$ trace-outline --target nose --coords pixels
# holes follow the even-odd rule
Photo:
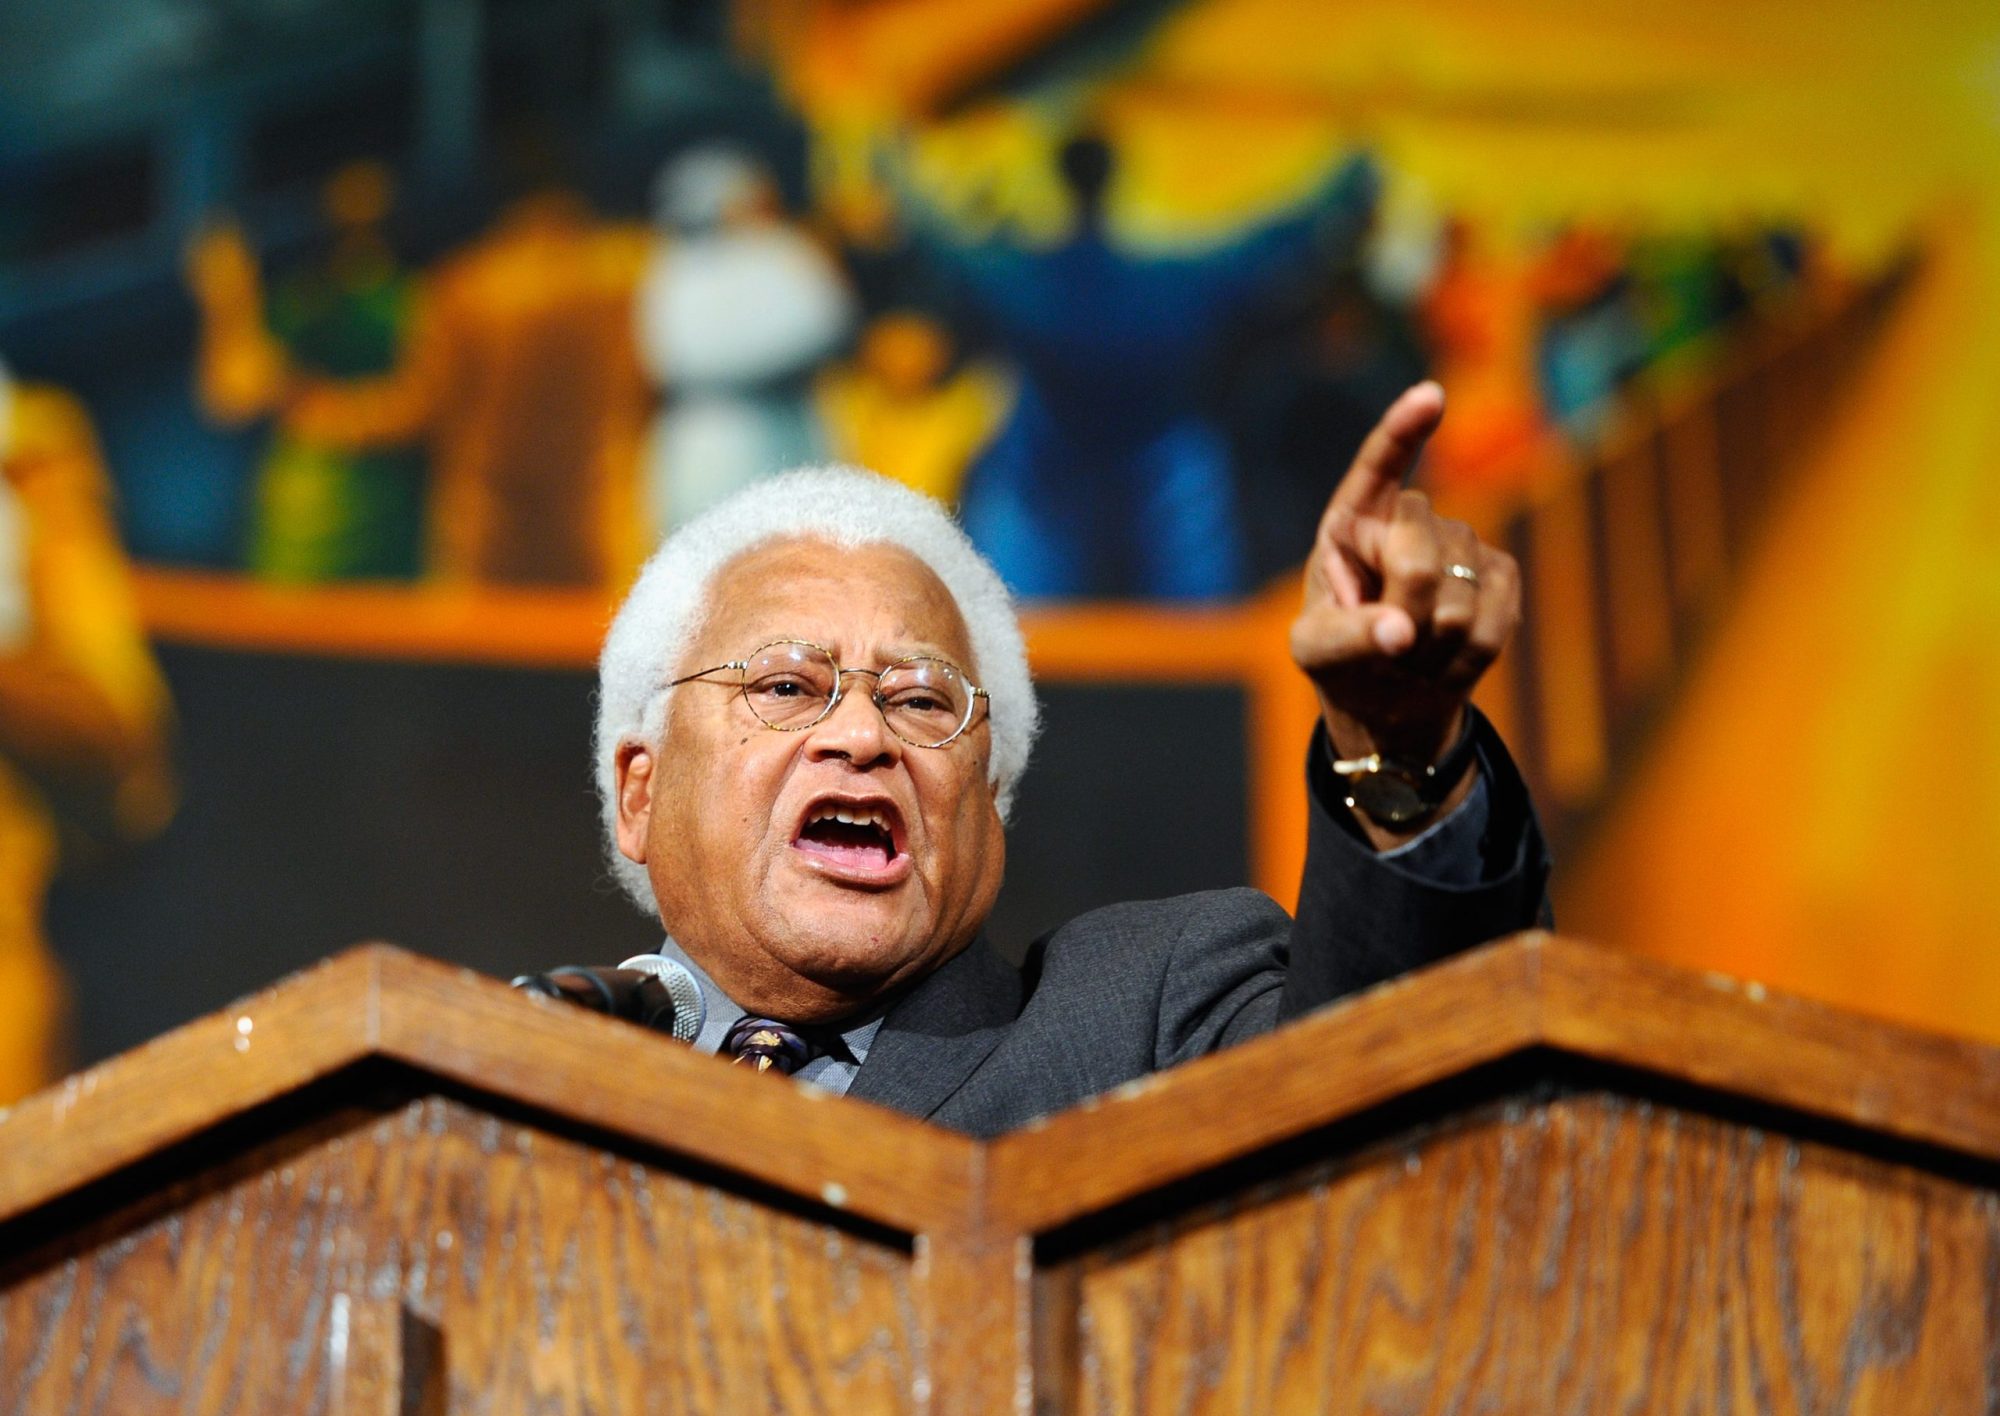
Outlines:
[[[828,715],[808,730],[807,754],[815,759],[840,757],[857,767],[891,764],[900,759],[904,743],[890,730],[873,697],[875,679],[867,670],[842,670],[842,690]],[[848,683],[847,675],[859,676],[856,682]]]

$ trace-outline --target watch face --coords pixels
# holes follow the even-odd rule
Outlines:
[[[1378,824],[1397,827],[1408,825],[1424,819],[1433,809],[1410,782],[1386,772],[1373,772],[1350,782],[1349,793],[1357,807]]]

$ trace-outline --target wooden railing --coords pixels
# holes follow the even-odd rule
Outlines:
[[[1514,552],[1523,567],[1525,605],[1521,638],[1483,687],[1481,703],[1514,745],[1553,836],[1572,836],[1605,801],[1668,704],[1752,547],[1773,500],[1809,457],[1835,403],[1911,273],[1907,264],[1873,283],[1748,322],[1732,333],[1721,357],[1694,371],[1669,367],[1628,387],[1588,445],[1550,436],[1533,450],[1533,476],[1509,480],[1532,490],[1509,506],[1465,509],[1490,539]]]

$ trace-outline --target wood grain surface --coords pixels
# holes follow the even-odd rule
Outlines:
[[[596,1016],[554,1000],[534,998],[466,970],[449,968],[401,951],[383,950],[379,1040],[380,1054],[573,1121],[643,1140],[908,1233],[961,1225],[977,1205],[978,1144],[962,1134],[930,1126],[904,1114],[731,1065],[623,1022]]]
[[[1541,946],[1539,1037],[1548,1047],[1833,1120],[1861,1131],[1942,1147],[1975,1158],[2000,1162],[2000,1048],[1900,1026],[1715,973],[1697,973],[1603,947],[1549,937]]]
[[[374,1040],[373,1013],[381,951],[363,947],[293,975],[232,1007],[204,1017],[100,1065],[84,1070],[0,1112],[0,1220],[7,1220],[305,1085],[368,1054]]]
[[[1695,973],[1585,943],[1529,932],[1342,1000],[1271,1035],[1141,1081],[993,1142],[989,1162],[996,1217],[1038,1233],[1494,1061],[1537,1048],[1615,1064],[1889,1137],[2000,1162],[2000,1048],[1919,1032],[1716,975]]]
[[[1516,939],[1371,989],[1273,1034],[1129,1085],[991,1142],[989,1164],[996,1217],[1038,1234],[1535,1045],[1541,949]]]
[[[1992,1193],[1822,1146],[1604,1094],[1494,1107],[1407,1143],[1316,1166],[1080,1256],[1044,1280],[1050,1322],[1074,1322],[1073,1332],[1045,1334],[1039,1350],[1074,1353],[1065,1379],[1044,1372],[1042,1409],[1087,1413],[1458,1412],[1990,1413],[2000,1398],[2000,1205]]]
[[[638,1027],[514,991],[496,980],[383,945],[360,946],[0,1112],[0,1223],[363,1060],[383,1057],[544,1112],[685,1155],[910,1233],[952,1222],[972,1208],[977,1145],[967,1138],[883,1109],[738,1070]]]
[[[292,1412],[371,1416],[430,1410],[474,1413],[888,1412],[912,1407],[918,1300],[909,1251],[562,1137],[479,1113],[459,1101],[431,1096],[385,1117],[331,1119],[306,1145],[293,1141],[233,1161],[226,1179],[199,1178],[0,1267],[0,1413],[53,1416]]]
[[[1016,1409],[1031,1392],[1033,1259],[1031,1243],[1025,1235],[983,1234],[970,1227],[963,1232],[917,1237],[915,1255],[923,1342],[916,1391],[933,1416],[993,1416]]]
[[[1923,1034],[1544,935],[1524,935],[1364,993],[1266,1038],[1148,1079],[989,1144],[701,1057],[664,1039],[381,946],[354,951],[0,1114],[0,1413],[305,1412],[358,1416],[530,1412],[1217,1411],[2000,1411],[2000,1050]],[[1498,1110],[1489,1099],[1541,1077],[1584,1092]]]

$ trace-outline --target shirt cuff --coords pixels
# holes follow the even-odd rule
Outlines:
[[[1464,887],[1482,883],[1485,875],[1483,842],[1490,816],[1490,799],[1485,772],[1481,769],[1465,799],[1450,813],[1432,824],[1413,839],[1379,853],[1382,859],[1393,861],[1401,870],[1435,884]]]

